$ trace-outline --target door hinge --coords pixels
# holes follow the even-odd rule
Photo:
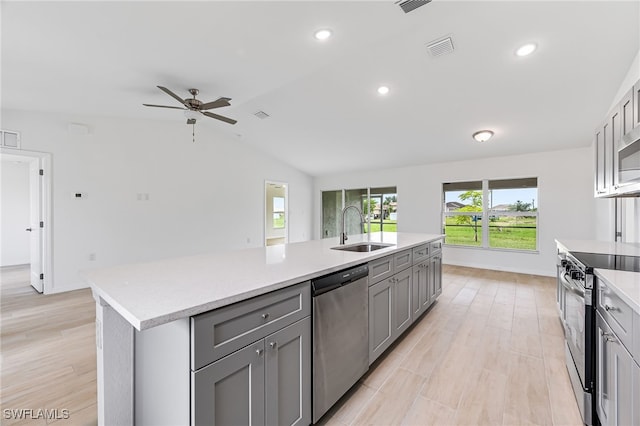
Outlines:
[[[44,222],[42,221],[40,221],[40,228],[44,228]]]
[[[44,275],[42,272],[39,276],[39,277],[42,281],[44,279]]]
[[[44,175],[44,171],[43,169],[39,169],[39,175],[42,176]]]

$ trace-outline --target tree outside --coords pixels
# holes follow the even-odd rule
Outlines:
[[[468,204],[458,209],[459,212],[482,212],[482,193],[479,191],[474,191],[467,191],[459,195],[459,199],[464,202],[471,201],[471,204]],[[455,216],[456,223],[459,225],[471,225],[473,221],[474,235],[474,241],[478,242],[478,215],[472,216],[465,215]]]

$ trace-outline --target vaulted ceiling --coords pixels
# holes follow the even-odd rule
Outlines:
[[[231,106],[214,111],[239,120],[235,126],[209,119],[199,120],[197,125],[216,128],[238,141],[273,155],[311,175],[553,150],[590,145],[592,131],[606,113],[639,48],[640,1],[473,1],[435,0],[407,14],[391,1],[258,1],[2,2],[2,108],[159,120],[185,126],[185,116],[178,110],[145,108],[142,103],[172,105],[175,101],[155,87],[160,84],[187,98],[189,87],[199,88],[201,101],[211,101],[221,96],[232,97]],[[450,35],[455,51],[435,58],[427,52],[427,43]],[[473,141],[470,134],[484,128],[495,131],[494,139],[482,144]],[[514,50],[526,42],[535,42],[539,48],[529,57],[517,57]],[[312,36],[318,28],[330,28],[334,35],[322,43]],[[385,84],[391,91],[384,97],[376,89]],[[271,117],[259,120],[253,113],[264,111]]]

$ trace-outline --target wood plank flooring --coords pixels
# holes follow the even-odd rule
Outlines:
[[[0,424],[5,425],[97,425],[95,326],[95,304],[89,289],[51,295],[39,295],[29,284],[29,269],[25,267],[0,267],[0,363]],[[33,410],[29,412],[22,411],[21,419],[14,415],[8,417],[6,410]],[[37,410],[59,410],[46,412],[50,417]]]
[[[458,267],[445,266],[443,273],[443,292],[436,305],[395,344],[390,351],[374,364],[368,373],[321,421],[328,425],[516,425],[533,424],[580,425],[581,421],[565,367],[562,331],[555,308],[555,281],[551,278]],[[95,425],[97,416],[96,399],[95,306],[89,289],[47,296],[37,295],[28,284],[29,273],[26,267],[1,268],[0,405],[3,425]],[[5,409],[33,409],[69,409],[69,419],[18,420],[5,418]]]
[[[443,266],[443,292],[436,305],[395,344],[320,422],[327,425],[529,425],[582,425],[581,420],[564,362],[563,333],[555,306],[555,279],[551,278],[450,266]]]

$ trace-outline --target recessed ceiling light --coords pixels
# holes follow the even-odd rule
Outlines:
[[[380,86],[377,90],[377,92],[381,95],[385,95],[389,93],[389,87],[385,86]]]
[[[534,43],[527,43],[516,50],[516,55],[521,57],[530,55],[532,53],[537,49],[537,45]]]
[[[332,33],[332,31],[328,29],[320,29],[315,32],[314,35],[315,38],[322,41],[327,39],[331,37]]]
[[[480,142],[484,142],[490,139],[494,134],[494,132],[490,130],[482,130],[474,133],[472,136],[476,141]]]

